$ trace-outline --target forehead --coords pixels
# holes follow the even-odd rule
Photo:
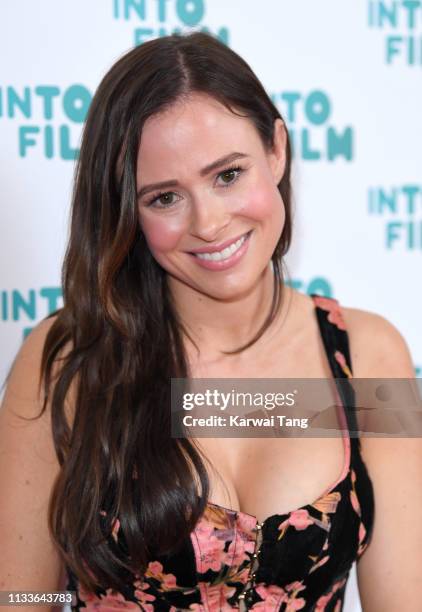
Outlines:
[[[239,150],[252,155],[257,154],[262,148],[260,137],[252,121],[246,117],[239,117],[214,98],[201,94],[192,94],[186,99],[177,102],[163,112],[148,118],[143,127],[138,157],[138,167],[142,167],[142,174],[153,172],[158,162],[170,170],[182,163],[186,165],[191,163],[197,167],[202,167],[233,150]]]

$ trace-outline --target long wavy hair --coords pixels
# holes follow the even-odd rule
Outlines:
[[[239,55],[211,35],[197,32],[157,38],[127,52],[108,71],[94,95],[84,128],[80,154],[75,170],[69,239],[62,270],[64,306],[50,315],[55,315],[43,348],[40,382],[45,398],[40,415],[50,405],[54,443],[61,469],[51,493],[48,518],[51,534],[66,565],[86,589],[123,587],[126,572],[137,573],[144,571],[149,559],[176,551],[195,526],[207,503],[209,485],[204,458],[192,441],[170,437],[170,378],[189,376],[183,341],[183,328],[168,292],[165,270],[154,260],[139,225],[136,192],[137,158],[144,122],[191,92],[203,92],[221,102],[229,111],[251,119],[267,151],[273,146],[274,122],[280,114],[252,70]],[[285,208],[285,224],[272,257],[274,288],[271,308],[262,326],[249,342],[231,353],[238,353],[257,341],[272,322],[280,307],[283,283],[282,258],[289,248],[291,237],[290,143],[287,139],[285,172],[278,186]],[[116,516],[120,521],[121,547],[109,546]],[[67,409],[72,389],[72,423]]]

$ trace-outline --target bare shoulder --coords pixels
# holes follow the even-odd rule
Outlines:
[[[32,399],[31,404],[41,400],[41,396],[36,388],[38,386],[42,354],[48,332],[56,320],[57,315],[43,320],[36,325],[21,345],[15,357],[6,380],[7,385],[6,390],[6,397],[14,396],[27,400]],[[26,409],[31,410],[31,406],[25,403]]]
[[[345,307],[341,307],[342,312],[349,339],[353,372],[355,378],[413,378],[415,374],[412,359],[408,345],[400,330],[386,318],[379,314],[361,309]]]
[[[375,378],[386,379],[415,379],[415,372],[409,348],[405,339],[399,329],[382,315],[361,309],[344,307],[341,308],[346,329],[348,333],[353,375],[355,379]],[[407,439],[384,436],[361,435],[361,449],[371,477],[374,483],[378,505],[381,506],[381,499],[389,498],[380,492],[390,486],[396,476],[398,484],[402,476],[402,471],[408,462],[415,459],[415,455],[422,459],[422,445],[419,439]],[[359,418],[359,426],[366,430],[366,413],[362,413]]]
[[[6,390],[2,407],[7,410],[12,402],[20,407],[21,411],[27,416],[32,417],[35,409],[43,404],[44,392],[40,378],[43,352],[48,334],[59,316],[55,314],[43,320],[35,326],[23,342],[20,347],[10,367],[6,380]],[[52,365],[50,396],[62,363],[62,358],[71,350],[71,343],[67,342],[59,351]],[[70,423],[72,422],[74,409],[73,405],[76,388],[76,380],[71,383],[65,405],[66,414]],[[48,419],[49,405],[42,419]]]
[[[43,392],[39,384],[42,354],[48,332],[55,321],[55,316],[44,320],[36,326],[22,344],[12,364],[0,410],[0,491],[7,491],[0,506],[0,540],[2,544],[2,553],[0,557],[0,587],[4,589],[54,591],[60,587],[62,567],[59,556],[48,528],[48,508],[51,492],[60,470],[52,434],[51,413],[49,407],[40,415],[43,404]]]
[[[409,348],[404,336],[396,326],[382,315],[366,310],[342,306],[340,301],[340,308],[346,329],[348,333],[353,373],[355,378],[413,378],[415,373]],[[312,318],[311,314],[314,308],[314,303],[311,296],[290,288],[289,294],[295,321],[295,330],[306,328],[307,324]]]
[[[373,485],[375,501],[375,516],[374,529],[367,549],[357,564],[358,585],[363,609],[388,611],[399,609],[404,596],[408,610],[421,610],[422,598],[422,587],[420,581],[407,581],[416,567],[420,567],[422,560],[422,550],[420,546],[422,528],[419,512],[422,502],[422,437],[407,436],[398,437],[380,434],[376,436],[362,434],[361,439],[361,449],[363,458]],[[349,337],[354,378],[404,378],[413,379],[415,375],[411,355],[406,341],[399,329],[382,315],[359,309],[342,307],[343,317]],[[397,517],[400,517],[400,529],[397,529]]]

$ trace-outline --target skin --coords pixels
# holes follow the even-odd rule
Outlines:
[[[285,216],[284,205],[277,186],[284,172],[286,134],[283,122],[279,118],[275,123],[274,149],[268,152],[264,148],[257,131],[249,119],[236,116],[214,99],[194,93],[189,100],[175,104],[166,112],[148,119],[143,129],[139,153],[137,179],[138,191],[146,185],[175,178],[181,184],[177,187],[167,188],[152,207],[147,203],[158,194],[157,190],[142,197],[138,202],[139,222],[153,256],[167,272],[169,284],[178,311],[198,342],[210,352],[232,349],[247,340],[262,322],[272,295],[272,274],[269,263],[284,226]],[[220,243],[243,234],[253,229],[246,256],[235,266],[224,271],[211,271],[201,268],[188,252],[194,249]],[[242,172],[224,172],[230,164],[222,165],[206,176],[200,176],[199,169],[233,152],[243,152],[249,157],[231,163],[242,168]]]

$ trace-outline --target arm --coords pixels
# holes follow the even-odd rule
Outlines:
[[[63,568],[50,536],[47,523],[47,510],[50,491],[59,469],[52,438],[49,408],[39,419],[28,421],[17,418],[16,413],[29,418],[38,414],[43,403],[38,395],[38,380],[42,349],[46,334],[54,319],[48,319],[37,326],[24,342],[15,360],[0,410],[0,532],[1,551],[0,556],[0,591],[17,590],[43,591],[50,592],[63,588]],[[26,611],[42,612],[51,609],[51,606],[24,607]],[[4,612],[16,610],[16,607],[3,607]]]
[[[357,564],[357,577],[363,612],[395,612],[404,609],[408,612],[419,612],[422,608],[422,583],[420,579],[422,564],[422,438],[378,438],[361,436],[362,456],[374,485],[375,503],[375,523],[371,542]],[[414,370],[410,353],[405,341],[397,329],[383,317],[367,312],[346,308],[345,319],[350,332],[351,355],[355,378],[414,378]]]

